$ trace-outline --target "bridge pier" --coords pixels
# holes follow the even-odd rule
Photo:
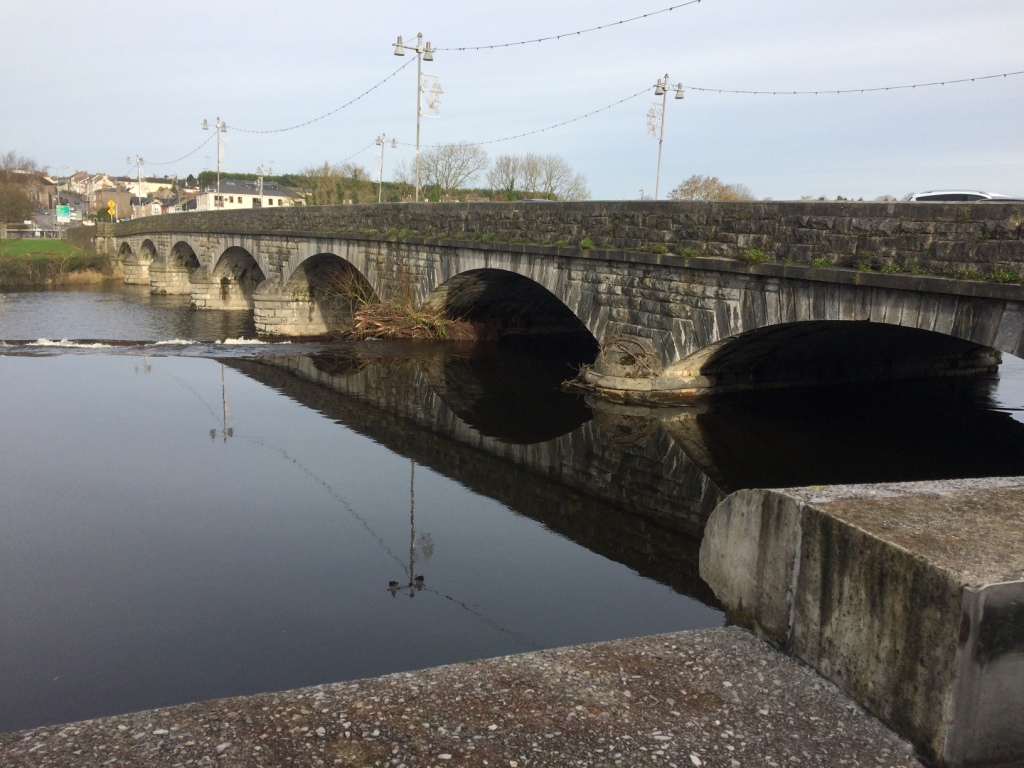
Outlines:
[[[192,291],[189,271],[183,267],[166,266],[154,263],[148,266],[148,280],[152,294],[161,295],[190,295]]]
[[[131,260],[126,260],[123,264],[124,283],[131,285],[150,285],[150,263]]]
[[[203,310],[252,310],[254,306],[252,289],[243,282],[228,274],[211,275],[204,266],[194,272],[190,279],[190,293],[192,307]]]
[[[253,295],[255,327],[259,335],[283,337],[317,337],[326,335],[330,330],[328,321],[314,297],[307,291],[298,290],[290,291],[281,287],[277,278],[264,281]]]

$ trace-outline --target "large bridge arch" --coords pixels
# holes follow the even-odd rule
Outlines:
[[[613,397],[629,401],[669,401],[693,395],[746,387],[775,386],[819,381],[806,373],[812,369],[830,381],[843,378],[828,372],[843,372],[857,380],[965,373],[993,369],[1000,361],[995,349],[1019,356],[1024,350],[1024,304],[968,293],[939,278],[918,278],[916,287],[899,281],[877,280],[881,285],[861,285],[854,279],[839,284],[819,279],[805,268],[792,277],[768,276],[747,271],[707,275],[695,271],[668,296],[649,295],[641,301],[655,309],[659,300],[668,303],[670,312],[652,313],[644,310],[627,314],[626,332],[602,339],[603,349],[586,380]],[[788,377],[771,372],[768,356],[786,353],[793,369]],[[822,364],[800,363],[793,355],[817,355]],[[977,291],[999,294],[1000,286],[980,286]],[[637,321],[641,316],[655,320],[647,325]]]
[[[254,305],[254,296],[258,287],[265,281],[266,276],[254,257],[247,249],[233,244],[225,249],[214,262],[212,267],[202,266],[194,270],[190,279],[192,305],[199,309],[252,309]]]
[[[810,320],[762,327],[723,340],[704,348],[665,373],[670,376],[689,377],[698,385],[720,392],[805,385],[822,385],[974,373],[994,370],[999,364],[999,353],[989,347],[941,333],[882,322],[827,320]]]
[[[336,333],[346,327],[357,307],[377,300],[377,294],[364,274],[348,260],[332,252],[324,251],[307,256],[292,271],[283,286],[278,278],[268,282],[257,291],[255,308],[257,328],[271,335],[325,336]]]
[[[527,334],[532,335],[560,335],[581,336],[597,346],[592,331],[566,304],[563,299],[528,274],[497,267],[474,267],[456,274],[430,292],[422,302],[421,307],[429,311],[440,311],[452,317],[491,327],[495,333],[502,336]]]

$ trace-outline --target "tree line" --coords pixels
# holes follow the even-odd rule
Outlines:
[[[584,200],[590,197],[585,178],[559,156],[529,153],[525,155],[499,154],[492,164],[487,153],[476,144],[453,143],[427,148],[420,155],[420,198],[429,201],[506,200],[537,198],[556,200]],[[321,165],[307,167],[300,172],[300,186],[307,191],[307,203],[313,205],[370,202],[380,199],[384,202],[399,202],[413,199],[415,188],[415,163],[402,160],[395,165],[391,180],[380,182],[362,167],[352,163],[332,164],[325,162]],[[475,186],[482,179],[486,180],[486,187]]]

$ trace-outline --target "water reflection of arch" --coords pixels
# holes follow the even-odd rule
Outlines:
[[[562,383],[575,375],[579,365],[592,359],[593,352],[588,345],[516,342],[512,339],[498,344],[477,345],[471,349],[471,354],[460,355],[458,346],[451,345],[442,364],[422,366],[423,375],[431,388],[456,415],[482,435],[510,443],[527,444],[545,442],[572,431],[591,419],[591,411],[581,397],[562,392]]]
[[[785,390],[738,393],[706,399],[695,416],[684,421],[665,421],[663,426],[723,491],[752,488],[942,480],[953,478],[1024,475],[1024,425],[991,404],[997,375],[877,383],[869,386],[858,384],[804,389],[796,393]]]
[[[258,359],[229,359],[222,362],[359,433],[539,522],[596,552],[711,605],[718,603],[698,575],[699,536],[704,521],[723,496],[666,435],[658,435],[642,444],[612,445],[602,442],[592,421],[550,440],[524,445],[488,438],[463,422],[428,385],[419,364],[403,366],[352,357],[317,360],[306,355]]]

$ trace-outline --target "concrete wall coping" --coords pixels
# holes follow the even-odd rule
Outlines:
[[[1015,477],[890,484],[838,486],[780,490],[776,492],[796,498],[881,540],[924,558],[935,566],[957,574],[962,585],[973,587],[1024,580],[1024,477]]]

